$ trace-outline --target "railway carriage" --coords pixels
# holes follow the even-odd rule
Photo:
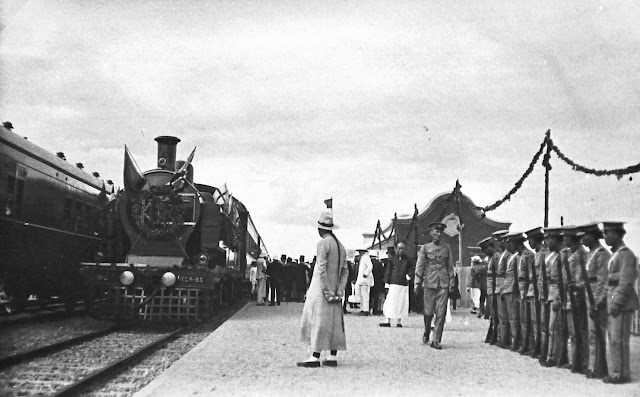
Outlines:
[[[204,321],[214,312],[216,305],[232,301],[245,288],[248,272],[247,265],[266,250],[246,207],[225,190],[194,182],[194,171],[191,163],[195,149],[186,161],[176,161],[176,149],[180,139],[169,136],[156,137],[158,145],[157,168],[141,173],[126,146],[124,166],[124,188],[107,208],[103,244],[102,261],[82,264],[88,292],[87,301],[94,303],[92,311],[97,314],[112,316],[124,316],[147,320],[170,321]]]
[[[95,173],[87,173],[80,163],[73,165],[67,162],[62,153],[53,154],[0,125],[0,238],[0,289],[2,293],[2,302],[8,312],[15,312],[23,309],[29,297],[37,297],[40,304],[46,304],[52,296],[61,297],[70,311],[78,298],[79,270],[81,261],[93,260],[99,249],[100,238],[97,234],[100,211],[107,199],[104,181]]]

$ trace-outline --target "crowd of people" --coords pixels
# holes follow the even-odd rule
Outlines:
[[[537,359],[544,367],[559,367],[583,374],[588,378],[602,378],[605,383],[616,384],[630,382],[630,346],[631,322],[634,312],[639,306],[635,285],[638,269],[637,257],[624,243],[625,229],[621,222],[605,222],[601,228],[599,224],[589,224],[577,227],[545,228],[538,227],[523,233],[497,232],[478,243],[485,255],[488,310],[490,314],[490,326],[485,342]],[[610,250],[601,245],[602,238]]]
[[[467,286],[476,316],[490,320],[485,343],[535,358],[545,367],[559,367],[613,384],[630,382],[630,337],[633,314],[640,306],[635,286],[638,275],[638,257],[624,244],[625,228],[619,221],[600,224],[554,228],[537,227],[524,233],[499,231],[477,243],[486,257],[472,256]],[[446,225],[436,222],[430,225],[431,241],[419,248],[417,260],[407,256],[403,241],[387,250],[387,257],[379,260],[374,252],[359,250],[355,262],[347,262],[344,248],[332,231],[337,228],[330,213],[325,211],[318,222],[318,231],[321,237],[314,260],[308,265],[302,259],[297,263],[286,257],[267,265],[262,257],[256,264],[258,304],[263,304],[266,281],[276,290],[270,304],[279,304],[279,287],[288,299],[305,301],[302,318],[301,340],[311,346],[313,355],[297,365],[305,367],[337,366],[337,351],[346,350],[343,315],[355,308],[361,316],[384,315],[380,327],[400,327],[411,309],[423,313],[424,323],[423,343],[440,350],[448,302],[459,298],[458,281],[450,246],[439,239]],[[330,352],[324,361],[319,360],[321,351]],[[291,276],[283,276],[288,265]],[[602,241],[611,249],[604,248]]]
[[[251,295],[253,300],[257,301],[257,306],[265,306],[267,301],[270,306],[280,305],[282,301],[291,302],[303,302],[313,274],[313,270],[315,263],[315,257],[311,263],[305,262],[305,258],[302,254],[298,260],[294,260],[285,254],[281,256],[280,260],[275,260],[268,262],[266,254],[262,254],[260,258],[251,264],[250,273],[250,278],[252,285]]]

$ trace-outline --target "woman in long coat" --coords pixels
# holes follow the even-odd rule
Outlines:
[[[318,232],[322,238],[317,247],[317,257],[312,279],[308,290],[301,321],[301,341],[310,345],[313,355],[306,360],[296,364],[302,367],[320,367],[320,351],[329,351],[330,355],[322,363],[327,366],[337,366],[337,350],[346,351],[346,340],[344,328],[343,313],[341,304],[348,277],[348,268],[346,260],[346,250],[331,231],[338,228],[333,223],[333,215],[329,212],[323,212],[318,221]]]

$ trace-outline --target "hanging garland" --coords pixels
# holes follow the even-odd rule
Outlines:
[[[165,239],[175,235],[177,230],[182,226],[183,220],[183,213],[182,200],[172,186],[163,185],[161,186],[151,186],[150,189],[142,192],[131,205],[131,216],[139,230],[146,238],[157,240]]]
[[[616,175],[619,181],[624,175],[640,172],[640,164],[638,164],[621,169],[605,170],[598,170],[585,167],[574,162],[561,152],[559,148],[555,145],[551,139],[549,139],[549,143],[552,150],[557,154],[559,158],[572,167],[573,170],[593,175],[600,176]]]
[[[515,184],[513,188],[501,199],[497,201],[493,204],[485,207],[475,207],[484,213],[494,210],[504,203],[505,201],[510,200],[511,196],[517,192],[521,188],[522,184],[526,178],[530,175],[533,170],[535,165],[538,161],[548,142],[548,137],[545,137],[538,151],[534,156],[529,166],[525,172],[521,177]]]

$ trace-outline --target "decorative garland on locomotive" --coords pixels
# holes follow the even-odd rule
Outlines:
[[[91,301],[104,303],[94,305],[94,310],[117,315],[126,315],[149,320],[171,320],[190,321],[208,319],[216,305],[239,294],[246,272],[247,258],[257,258],[260,253],[259,246],[247,231],[248,222],[255,229],[246,208],[228,193],[207,185],[194,183],[192,162],[195,148],[186,161],[176,161],[176,147],[180,139],[168,135],[155,138],[158,143],[158,168],[141,173],[125,146],[124,177],[125,189],[119,193],[106,225],[111,229],[103,234],[110,238],[104,242],[105,260],[100,263],[84,263]]]

